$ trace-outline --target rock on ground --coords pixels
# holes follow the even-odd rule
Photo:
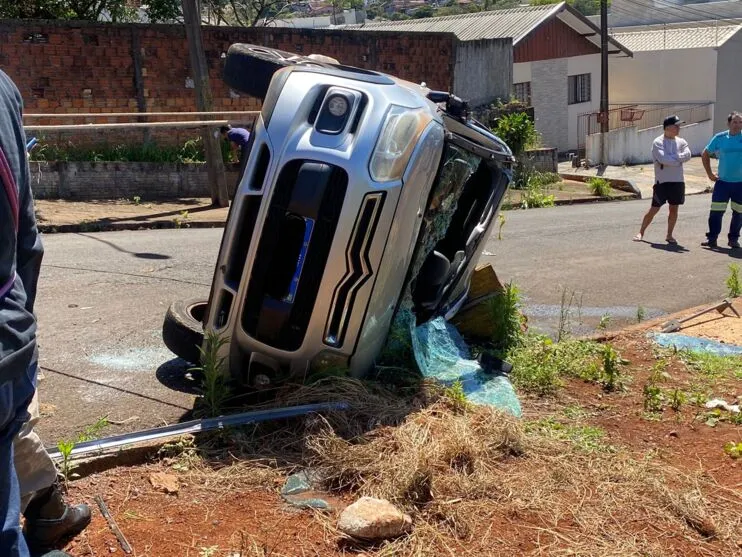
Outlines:
[[[367,497],[362,497],[343,511],[340,517],[338,527],[341,532],[355,538],[370,540],[378,540],[396,537],[408,531],[412,525],[412,520],[410,516],[401,512],[388,501]]]

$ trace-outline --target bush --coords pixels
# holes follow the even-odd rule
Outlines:
[[[497,120],[493,132],[501,139],[506,142],[515,156],[518,157],[526,150],[538,144],[539,136],[536,130],[533,122],[526,113],[521,112],[506,115]]]
[[[588,183],[590,189],[593,194],[594,195],[602,197],[612,197],[612,188],[610,184],[607,179],[595,177],[589,180]]]

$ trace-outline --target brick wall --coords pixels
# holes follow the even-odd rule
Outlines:
[[[29,113],[85,113],[159,111],[195,111],[196,106],[184,27],[175,25],[120,25],[77,22],[12,21],[0,19],[0,66],[19,86]],[[211,86],[216,110],[256,110],[260,108],[259,100],[231,92],[221,79],[222,63],[221,55],[235,42],[253,43],[304,54],[317,53],[332,56],[346,64],[390,73],[415,82],[425,81],[430,87],[448,90],[452,89],[456,47],[454,35],[436,33],[408,34],[276,28],[246,28],[204,27],[204,46],[209,65]],[[142,132],[135,132],[130,136],[140,139]],[[179,136],[196,134],[182,131]]]
[[[39,199],[68,199],[81,200],[104,199],[131,199],[138,195],[142,200],[194,197],[209,197],[208,175],[204,164],[154,163],[120,163],[60,162],[50,163],[30,162],[33,196]],[[234,194],[238,173],[235,168],[228,168],[225,174],[230,196]]]

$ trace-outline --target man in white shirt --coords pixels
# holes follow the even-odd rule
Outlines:
[[[653,188],[653,196],[650,209],[644,216],[639,233],[634,237],[634,241],[642,241],[644,234],[654,217],[666,202],[669,207],[668,226],[666,240],[668,244],[677,245],[673,232],[677,219],[679,206],[684,204],[685,196],[684,174],[682,165],[691,159],[692,155],[687,142],[678,136],[682,122],[677,116],[673,115],[665,119],[663,123],[664,133],[654,140],[652,150],[655,174],[655,184]]]

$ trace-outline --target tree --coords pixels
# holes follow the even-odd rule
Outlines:
[[[240,26],[249,27],[264,25],[268,22],[287,15],[292,2],[285,0],[202,0],[202,10],[208,21],[218,24],[223,23]]]
[[[115,22],[123,22],[136,21],[139,17],[138,9],[134,8],[125,0],[19,0],[15,2],[6,1],[0,2],[0,18],[17,19],[49,19],[88,20],[97,21],[103,19],[109,19]],[[151,22],[169,21],[179,19],[181,13],[179,0],[149,0],[142,10]]]

